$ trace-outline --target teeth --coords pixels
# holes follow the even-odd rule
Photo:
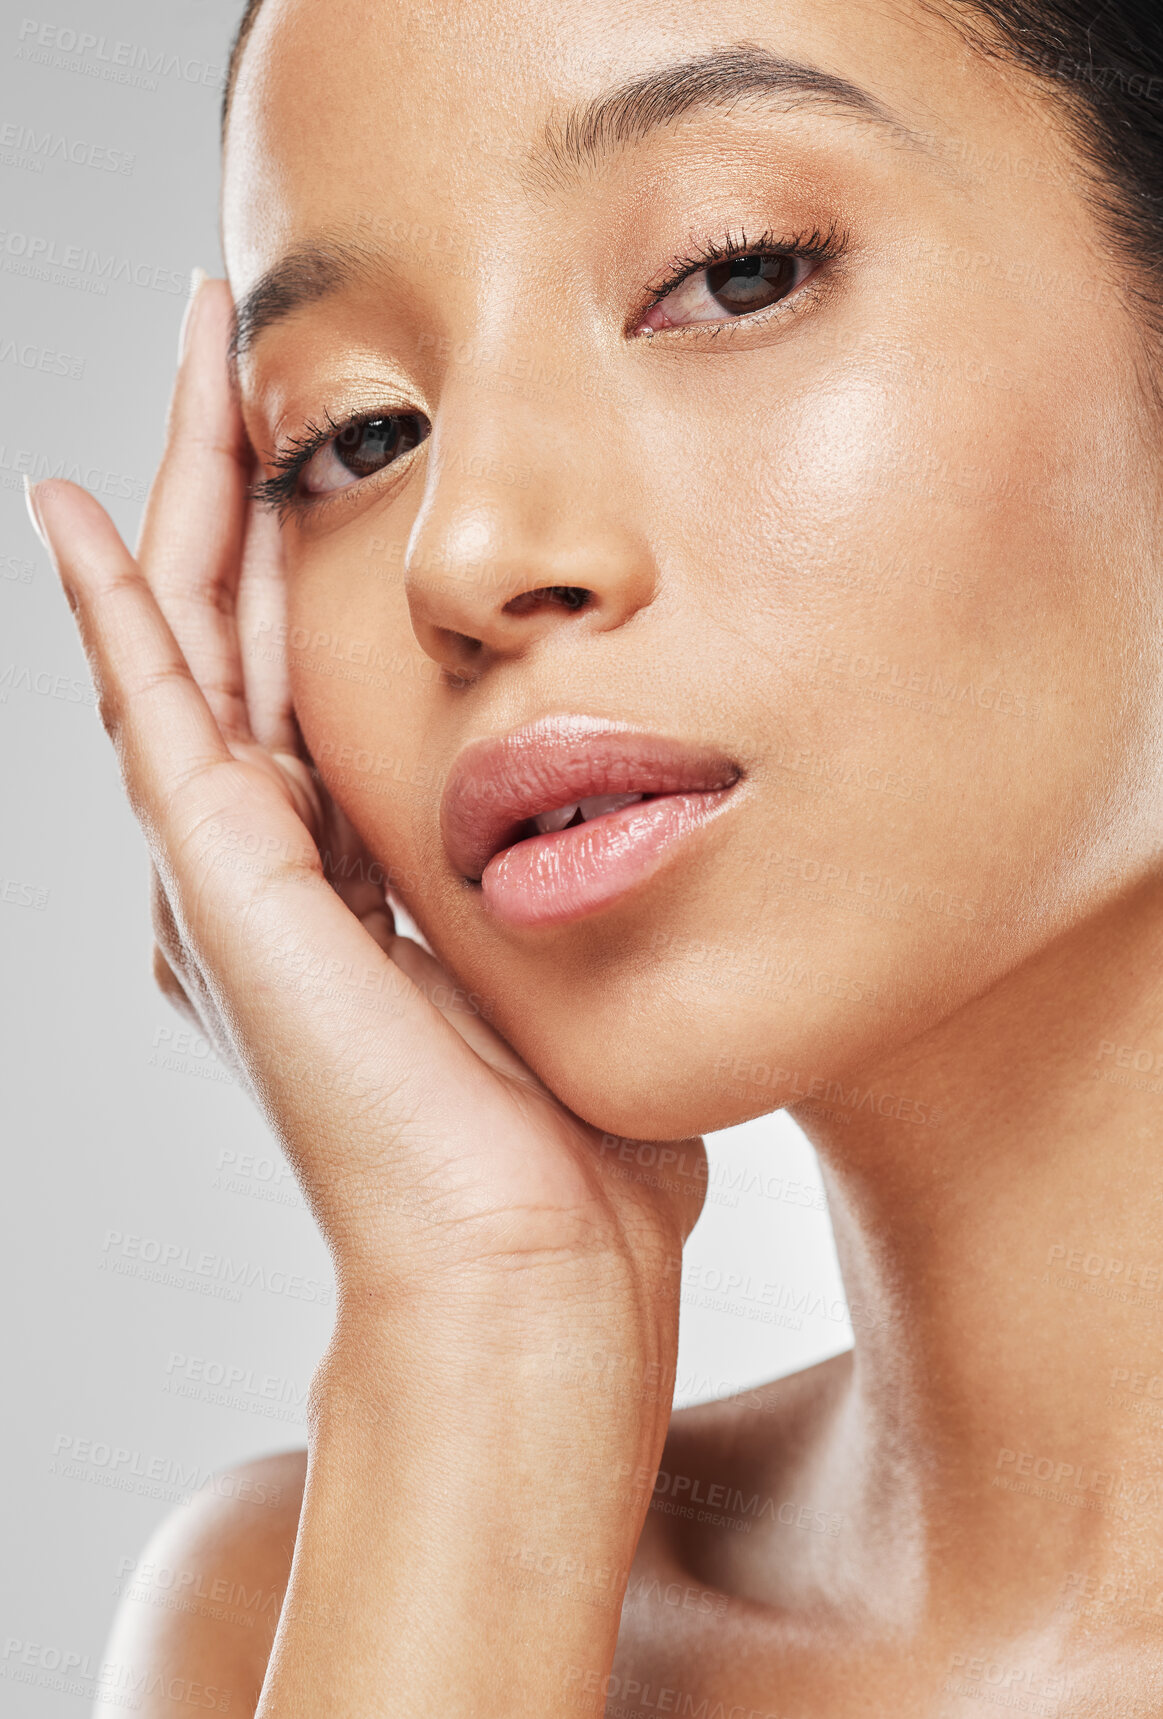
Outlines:
[[[583,820],[589,820],[617,810],[626,805],[640,801],[644,796],[640,793],[596,796],[537,815],[532,821],[538,833],[548,833],[564,829],[580,811]]]
[[[639,801],[643,797],[641,793],[599,796],[581,800],[579,806],[583,819],[588,820],[616,810],[626,805]]]
[[[579,809],[579,804],[575,803],[537,815],[533,821],[539,833],[547,833],[563,829],[571,820]]]

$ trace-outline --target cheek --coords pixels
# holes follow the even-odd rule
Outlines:
[[[1110,756],[1129,758],[1123,665],[1136,645],[1114,614],[1100,626],[1094,598],[1096,574],[1105,578],[1104,555],[1081,524],[1080,500],[1119,482],[1064,434],[1063,393],[1055,387],[1014,391],[980,381],[908,377],[895,385],[879,378],[816,403],[788,440],[788,487],[774,497],[770,515],[798,533],[795,597],[777,616],[789,681],[778,700],[795,742],[782,753],[783,776],[848,786],[846,810],[826,821],[810,819],[834,858],[884,872],[907,866],[933,885],[984,905],[994,921],[1013,915],[1032,853],[1044,858],[1045,916],[1052,919],[1072,895],[1059,858],[1065,845],[1084,862],[1107,791]]]
[[[878,818],[867,816],[868,795],[855,795],[827,838],[894,845],[894,836],[947,855],[949,830],[960,823],[995,848],[1001,837],[1039,829],[1048,813],[1059,835],[1103,788],[1111,745],[1124,757],[1135,718],[1123,692],[1139,641],[1127,607],[1099,616],[1095,581],[1109,585],[1112,547],[1093,529],[1108,496],[1127,483],[1121,447],[1105,459],[1100,435],[1088,436],[1063,404],[1080,394],[1078,381],[1046,370],[1038,385],[1010,386],[1011,371],[982,363],[968,376],[903,358],[892,376],[870,365],[800,388],[781,410],[746,407],[728,443],[726,414],[705,445],[734,451],[708,460],[685,501],[699,536],[687,553],[703,661],[721,661],[717,673],[781,800],[809,815],[809,776],[839,811],[829,785],[892,780]],[[885,810],[894,798],[934,807],[931,828],[907,812]],[[682,498],[676,486],[662,504],[682,518]]]
[[[761,1059],[779,1044],[780,1060],[817,1077],[951,1011],[1100,899],[1122,861],[1110,824],[1111,771],[1135,774],[1148,730],[1123,690],[1140,640],[1128,613],[1098,614],[1094,594],[1111,554],[1080,522],[1126,479],[1098,439],[1064,434],[1067,378],[1015,394],[995,380],[866,377],[815,391],[789,412],[707,414],[706,464],[650,458],[651,473],[669,473],[652,528],[684,589],[655,651],[688,690],[668,695],[746,757],[754,791],[749,814],[702,891],[684,890],[625,925],[606,987],[568,966],[561,985],[542,975],[539,1024],[514,1027],[531,1059],[583,1114],[597,1114],[586,1069],[598,1063],[609,1092],[645,1105],[651,1079],[675,1081],[676,1046],[689,1053],[692,1114],[716,1055]],[[735,1121],[773,1099],[767,1090],[739,1093]],[[626,997],[641,1004],[641,1032],[627,1051]]]
[[[419,647],[412,632],[400,577],[380,538],[345,532],[298,555],[288,583],[288,662],[293,702],[303,737],[327,788],[392,881],[406,895],[423,875],[424,830],[431,830],[442,786],[439,764],[425,745],[425,716],[439,678],[439,668]]]
[[[1095,603],[1124,552],[1104,501],[1127,483],[1119,454],[1087,419],[1088,384],[1061,371],[1016,391],[997,367],[967,375],[915,362],[902,334],[895,369],[838,364],[791,390],[719,384],[681,414],[698,438],[676,439],[676,407],[636,425],[647,488],[625,494],[658,554],[664,593],[638,634],[609,635],[601,661],[619,700],[676,730],[713,736],[747,764],[753,795],[736,837],[707,863],[628,904],[627,911],[531,952],[490,932],[443,886],[438,814],[444,741],[455,752],[458,719],[435,738],[445,699],[436,665],[417,646],[392,560],[345,531],[304,558],[291,583],[291,677],[301,727],[325,781],[442,956],[468,987],[496,1000],[498,1026],[531,1064],[581,1115],[628,1133],[668,1086],[676,1107],[663,1132],[719,1127],[785,1102],[778,1078],[751,1074],[718,1095],[725,1108],[707,1115],[708,1091],[723,1087],[723,1058],[820,1081],[953,1010],[1108,890],[1119,856],[1108,808],[1127,798],[1117,774],[1144,770],[1145,719],[1133,702],[1142,627],[1130,603]]]

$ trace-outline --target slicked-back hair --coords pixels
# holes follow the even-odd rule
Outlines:
[[[228,61],[226,79],[221,107],[221,135],[224,143],[234,87],[241,58],[261,5],[261,0],[247,0],[233,40]]]

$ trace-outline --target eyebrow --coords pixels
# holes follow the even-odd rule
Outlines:
[[[236,302],[232,314],[227,363],[232,380],[237,384],[238,366],[263,331],[290,317],[298,309],[326,298],[358,280],[367,281],[391,268],[390,259],[378,249],[337,239],[326,239],[299,246],[284,255]]]
[[[524,166],[536,182],[563,187],[611,155],[640,142],[669,123],[707,109],[730,109],[750,98],[775,99],[783,112],[805,102],[824,106],[893,132],[896,141],[908,148],[925,147],[925,140],[870,92],[844,78],[811,65],[781,58],[755,43],[745,41],[646,72],[547,121],[540,140],[526,154]],[[278,260],[235,305],[229,347],[230,374],[237,381],[238,365],[265,330],[360,279],[367,282],[391,267],[390,257],[376,249],[335,238],[299,246]]]
[[[744,41],[703,55],[653,69],[602,95],[571,108],[564,116],[547,122],[541,142],[527,154],[528,166],[568,180],[620,149],[640,141],[672,121],[707,108],[729,108],[748,98],[775,98],[784,112],[803,102],[817,103],[893,131],[901,142],[914,147],[923,140],[875,96],[850,80],[808,64],[781,58],[756,43]]]

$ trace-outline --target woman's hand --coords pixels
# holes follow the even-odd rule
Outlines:
[[[333,1253],[343,1289],[439,1295],[457,1273],[589,1260],[597,1274],[616,1263],[626,1291],[673,1300],[676,1286],[663,1280],[702,1203],[698,1142],[684,1142],[688,1175],[669,1177],[670,1191],[630,1179],[595,1131],[559,1104],[479,1015],[450,1005],[454,990],[430,954],[396,934],[376,869],[311,767],[294,720],[285,660],[272,648],[285,602],[278,526],[247,497],[255,462],[226,372],[231,299],[225,281],[202,281],[188,313],[164,457],[150,494],[136,560],[99,504],[77,485],[49,480],[32,491],[34,510],[77,619],[129,799],[147,837],[154,868],[155,971],[164,988],[245,1072],[284,1144]],[[346,857],[335,887],[324,874],[320,849]]]
[[[309,1470],[292,1575],[259,1711],[264,1719],[436,1709],[529,1716],[557,1713],[577,1666],[603,1673],[612,1662],[621,1600],[665,1435],[676,1351],[680,1249],[700,1209],[706,1176],[701,1141],[681,1142],[667,1176],[634,1177],[620,1151],[556,1100],[482,1018],[455,1004],[440,966],[417,944],[398,936],[373,868],[306,757],[291,708],[286,663],[256,647],[278,636],[285,594],[277,528],[247,500],[254,459],[227,376],[230,295],[225,281],[203,281],[188,315],[166,446],[134,558],[100,505],[82,488],[56,480],[37,485],[29,500],[78,622],[110,738],[154,863],[155,969],[163,986],[245,1073],[287,1152],[335,1259],[340,1295],[336,1332],[313,1385]],[[320,851],[343,855],[333,888]]]

